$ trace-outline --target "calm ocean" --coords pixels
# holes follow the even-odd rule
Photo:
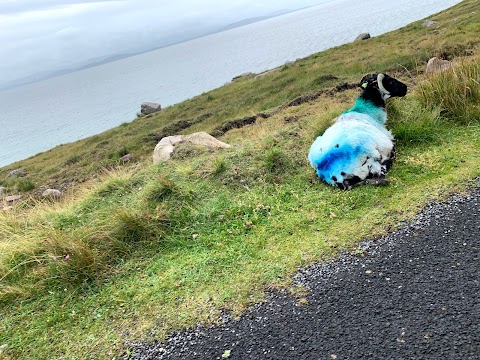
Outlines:
[[[334,0],[323,4],[270,19],[99,66],[5,91],[0,92],[0,167],[63,143],[67,143],[96,134],[133,119],[140,108],[140,103],[144,101],[160,102],[163,107],[176,103],[225,84],[235,76],[247,72],[260,72],[328,48],[350,42],[360,33],[368,32],[373,36],[387,32],[440,11],[460,2],[459,0]]]

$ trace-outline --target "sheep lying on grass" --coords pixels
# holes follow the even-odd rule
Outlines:
[[[370,184],[379,185],[389,182],[384,176],[392,164],[394,152],[393,136],[384,126],[387,119],[387,114],[385,108],[385,100],[391,97],[402,97],[406,95],[407,86],[401,82],[385,74],[368,74],[363,77],[359,85],[363,90],[353,107],[339,116],[338,120],[325,131],[323,135],[318,137],[311,146],[308,158],[312,166],[317,172],[319,178],[332,185],[347,189],[363,184]]]

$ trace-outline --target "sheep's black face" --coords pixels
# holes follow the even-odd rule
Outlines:
[[[403,83],[388,75],[384,74],[366,74],[362,79],[359,86],[365,89],[368,87],[372,87],[377,89],[384,94],[388,94],[388,97],[402,97],[406,95],[407,91],[407,86]]]
[[[392,97],[396,96],[398,97],[402,97],[406,95],[407,91],[407,86],[403,83],[399,81],[394,78],[387,75],[386,74],[382,82],[385,89],[389,92]]]

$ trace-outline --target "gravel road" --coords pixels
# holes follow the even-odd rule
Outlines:
[[[267,302],[253,307],[237,321],[229,319],[222,327],[206,328],[199,327],[191,331],[175,334],[166,343],[144,344],[131,344],[133,352],[131,359],[318,359],[326,360],[393,359],[480,359],[480,191],[477,187],[467,197],[455,196],[446,203],[430,205],[417,219],[400,230],[377,241],[364,243],[360,246],[367,256],[342,255],[338,261],[325,264],[317,264],[299,271],[295,278],[295,282],[309,288],[310,292],[303,304],[286,293],[276,292],[269,295]]]

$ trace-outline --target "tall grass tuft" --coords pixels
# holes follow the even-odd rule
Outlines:
[[[153,180],[148,183],[145,189],[145,199],[149,202],[160,202],[175,194],[179,195],[180,191],[177,187],[173,181],[163,176],[156,176]]]
[[[17,209],[9,213],[0,213],[0,303],[7,302],[20,297],[28,297],[44,289],[52,290],[72,287],[98,285],[143,244],[147,242],[155,243],[161,241],[170,224],[169,207],[162,202],[169,200],[171,195],[179,191],[172,181],[160,176],[153,177],[140,173],[136,175],[126,172],[115,171],[108,174],[102,183],[92,187],[70,203],[38,204],[34,211],[30,209]]]
[[[480,64],[476,63],[465,63],[451,68],[443,72],[430,75],[425,82],[418,87],[418,95],[423,105],[429,109],[440,108],[443,117],[450,121],[462,124],[469,124],[480,121]]]
[[[26,178],[18,178],[20,179],[16,180],[15,187],[16,191],[21,192],[27,192],[34,189],[35,187],[35,185],[30,179]]]
[[[388,126],[395,138],[396,142],[402,145],[422,143],[432,143],[439,140],[443,131],[450,126],[441,116],[440,107],[426,108],[416,99],[411,99],[407,102],[402,100],[389,103],[388,109],[389,117],[389,122]]]
[[[267,170],[273,173],[279,173],[285,170],[288,165],[288,161],[286,156],[279,148],[274,147],[266,151],[264,162],[265,166]]]
[[[44,256],[42,263],[35,264],[36,266],[29,269],[29,275],[34,282],[39,277],[43,277],[42,282],[63,287],[69,287],[81,285],[96,280],[99,274],[107,271],[109,267],[108,254],[109,249],[105,249],[105,244],[94,241],[96,232],[91,229],[81,229],[72,233],[56,230],[51,232],[37,249],[42,251]]]
[[[148,214],[124,208],[120,208],[112,214],[112,219],[115,223],[113,237],[123,243],[131,243],[144,240],[150,235]]]
[[[25,236],[13,238],[14,244],[3,244],[2,255],[0,259],[0,301],[27,294],[47,284],[56,284],[60,282],[63,287],[75,286],[92,279],[105,268],[100,260],[101,255],[87,243],[77,238],[77,234],[73,235],[53,229],[38,229],[37,233],[28,230]]]
[[[216,176],[219,175],[223,173],[227,170],[228,166],[225,158],[223,157],[218,157],[214,159],[213,166],[212,175]]]

